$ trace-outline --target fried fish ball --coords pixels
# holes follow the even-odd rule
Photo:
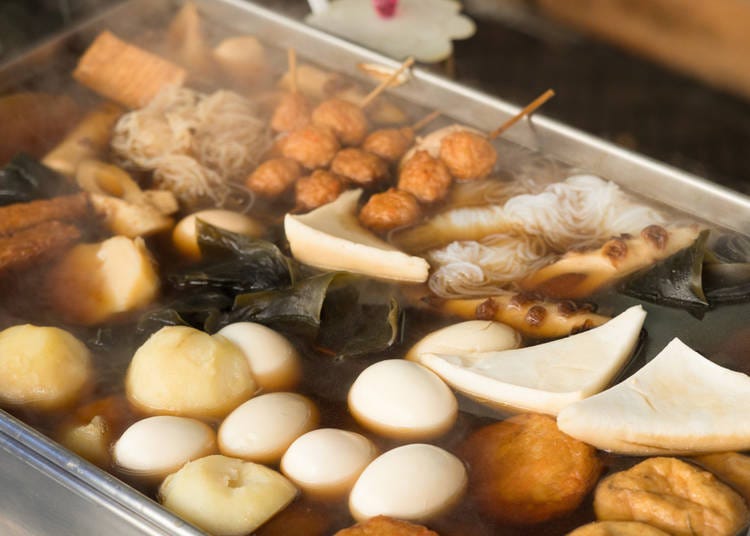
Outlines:
[[[439,536],[435,532],[430,530],[423,526],[381,515],[349,527],[339,531],[333,536]]]
[[[630,521],[600,521],[590,523],[580,527],[569,533],[567,536],[669,536],[669,534],[657,528],[645,523]]]
[[[414,142],[414,131],[409,127],[392,128],[376,130],[369,134],[362,144],[362,149],[376,155],[390,163],[396,163],[401,159]]]
[[[398,188],[411,193],[422,203],[432,203],[443,199],[447,195],[452,179],[447,167],[442,161],[434,158],[426,151],[418,151],[405,162],[399,173]]]
[[[279,132],[289,132],[303,127],[309,124],[311,120],[311,109],[310,104],[306,96],[298,92],[290,92],[284,94],[276,107],[272,116],[270,125],[273,130]]]
[[[351,146],[360,145],[366,136],[369,129],[368,121],[364,113],[359,106],[338,98],[332,98],[324,101],[312,111],[312,122],[316,125],[330,128],[344,146]]]
[[[245,184],[251,190],[260,196],[273,198],[281,195],[302,175],[302,168],[298,162],[290,158],[283,157],[268,160],[259,165],[248,177]]]
[[[481,511],[500,522],[524,525],[538,523],[561,516],[576,509],[598,479],[602,466],[594,448],[570,437],[558,430],[554,417],[538,414],[523,414],[481,428],[469,436],[459,450],[459,454],[470,466],[470,493]]]
[[[359,215],[360,222],[365,226],[377,232],[386,232],[393,229],[413,224],[421,218],[421,208],[417,200],[411,193],[401,190],[391,188],[385,192],[373,195],[362,208]]]
[[[446,136],[442,141],[439,154],[441,161],[445,163],[452,176],[459,180],[474,180],[484,178],[490,174],[497,160],[497,154],[494,148],[485,136],[466,130],[458,130]]]
[[[299,179],[295,185],[295,196],[297,208],[304,211],[308,211],[314,209],[331,202],[338,198],[344,188],[342,180],[332,173],[325,170],[316,170],[310,175]]]
[[[334,133],[330,128],[314,125],[310,125],[291,132],[285,139],[282,146],[282,155],[295,160],[307,168],[312,169],[327,166],[338,152],[340,145]]]
[[[360,186],[369,186],[381,181],[388,176],[388,166],[386,162],[379,157],[375,155],[358,148],[346,148],[339,151],[334,158],[331,164],[331,171],[339,175]]]
[[[628,520],[645,522],[674,535],[683,536],[728,536],[736,534],[750,518],[743,498],[709,473],[676,458],[657,457],[648,459],[627,470],[616,473],[601,481],[595,490],[594,507],[598,520]]]

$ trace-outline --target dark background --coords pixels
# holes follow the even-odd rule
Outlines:
[[[527,103],[550,86],[558,95],[544,106],[543,114],[750,195],[750,160],[746,154],[750,148],[750,103],[656,64],[541,19],[511,17],[495,9],[492,0],[469,2],[468,14],[477,22],[477,33],[472,39],[455,42],[455,74],[457,80],[518,104]],[[99,6],[110,4],[116,0],[0,0],[0,63],[39,39],[90,14]],[[301,19],[307,12],[307,3],[301,0],[260,0],[261,4]]]

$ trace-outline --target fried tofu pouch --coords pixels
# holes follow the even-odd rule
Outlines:
[[[631,521],[599,521],[582,526],[567,534],[567,536],[669,536],[669,534],[653,526],[644,523]]]
[[[561,516],[576,509],[595,484],[603,468],[595,449],[558,431],[554,417],[538,414],[523,414],[476,430],[461,446],[458,453],[469,465],[470,493],[481,511],[499,522],[521,525],[535,524]]]
[[[675,458],[655,457],[646,460],[628,470],[615,473],[600,482],[595,491],[594,507],[598,520],[638,521],[650,524],[675,536],[733,536],[748,522],[749,514],[745,502],[739,495],[708,472]]]
[[[422,526],[384,516],[377,516],[365,521],[357,524],[351,527],[338,531],[334,536],[438,536],[438,534]]]

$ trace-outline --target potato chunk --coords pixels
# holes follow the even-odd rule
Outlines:
[[[159,279],[148,251],[142,238],[131,239],[123,236],[116,236],[99,243],[77,245],[50,271],[48,281],[52,304],[63,315],[66,322],[87,325],[102,323],[115,315],[140,309],[153,301],[159,291]]]
[[[162,504],[182,517],[217,536],[238,536],[251,533],[292,501],[297,493],[296,489],[287,479],[277,472],[264,466],[220,455],[212,455],[188,463],[179,471],[166,478],[159,491]]]
[[[182,326],[169,326],[161,329],[149,338],[136,352],[127,371],[125,387],[128,400],[139,409],[149,414],[166,414],[200,418],[221,418],[252,396],[256,388],[246,357],[233,343],[221,336],[211,336],[193,328]]]
[[[713,475],[675,458],[658,457],[648,459],[628,470],[615,473],[599,483],[595,492],[594,507],[598,520],[628,520],[645,522],[674,535],[685,536],[730,536],[738,532],[748,520],[748,510],[742,498],[727,486],[718,481]]]
[[[69,425],[63,428],[59,435],[59,439],[60,443],[80,456],[92,463],[105,468],[110,464],[111,458],[109,450],[111,438],[109,427],[104,417],[97,415],[92,418],[90,422],[85,424]]]
[[[54,327],[41,327],[28,324],[10,327],[0,332],[0,405],[9,406],[24,406],[39,410],[51,410],[66,406],[78,397],[89,381],[92,371],[90,354],[85,345],[68,332]]]
[[[470,466],[470,493],[483,513],[501,522],[517,524],[533,524],[558,517],[575,509],[594,485],[601,471],[602,465],[596,455],[595,449],[560,432],[553,417],[537,414],[524,414],[479,429],[470,436],[462,446],[459,453]]]

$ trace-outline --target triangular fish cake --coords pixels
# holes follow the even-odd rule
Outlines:
[[[445,355],[425,353],[409,357],[429,368],[455,389],[490,406],[518,411],[529,411],[555,415],[564,407],[601,391],[623,367],[635,348],[646,314],[641,306],[634,306],[597,328],[561,339],[525,348],[460,355]]]
[[[600,449],[631,455],[699,453],[750,449],[750,376],[721,367],[705,358],[675,337],[655,358],[627,380],[599,394],[567,406],[558,416],[558,426],[563,432]]]

